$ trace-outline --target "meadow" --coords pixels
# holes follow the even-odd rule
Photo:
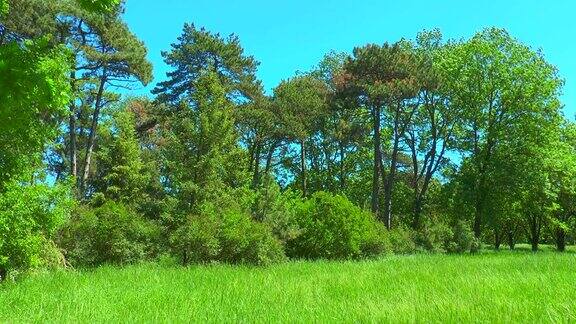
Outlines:
[[[164,264],[143,264],[120,268],[105,266],[98,269],[50,272],[31,275],[17,282],[0,285],[0,322],[215,322],[451,322],[576,322],[576,254],[549,251],[533,253],[522,250],[514,252],[486,252],[474,255],[419,254],[402,256],[392,255],[375,260],[334,262],[322,261],[298,261],[263,267],[217,265],[181,267]]]

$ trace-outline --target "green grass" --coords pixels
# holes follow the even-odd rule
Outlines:
[[[572,322],[576,321],[576,254],[545,252],[533,254],[526,252],[501,252],[476,255],[436,255],[390,256],[378,260],[357,262],[293,262],[265,268],[236,267],[230,266],[165,267],[151,264],[123,268],[103,267],[93,271],[74,271],[39,274],[0,287],[0,322],[277,322]]]

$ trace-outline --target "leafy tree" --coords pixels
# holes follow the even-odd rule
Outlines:
[[[326,110],[326,101],[327,91],[324,83],[317,79],[311,76],[301,76],[281,82],[274,90],[274,101],[280,111],[282,125],[290,139],[297,141],[300,147],[300,172],[299,176],[301,183],[301,189],[305,197],[307,194],[307,174],[306,143],[311,134],[318,128],[318,122]]]
[[[36,41],[26,41],[22,44],[12,43],[0,46],[0,114],[0,179],[0,194],[4,183],[10,180],[30,164],[38,164],[46,145],[56,137],[58,123],[66,113],[65,105],[69,99],[69,87],[66,75],[68,58],[62,48],[50,49],[44,39]]]
[[[511,138],[523,138],[531,132],[538,132],[556,118],[560,108],[558,93],[562,82],[557,76],[556,69],[545,61],[541,54],[533,51],[509,36],[505,31],[497,29],[486,29],[466,42],[451,46],[449,51],[445,52],[440,69],[455,74],[444,79],[451,104],[463,110],[459,133],[459,148],[470,161],[471,172],[475,173],[473,186],[474,230],[477,239],[481,236],[483,224],[487,221],[488,192],[496,190],[489,187],[490,173],[499,166],[494,157],[497,148]]]

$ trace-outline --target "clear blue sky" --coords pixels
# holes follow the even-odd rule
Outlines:
[[[188,22],[225,35],[234,33],[238,35],[246,52],[261,62],[258,74],[268,91],[283,79],[292,76],[297,70],[304,71],[317,64],[323,55],[331,50],[350,52],[354,47],[368,43],[394,42],[403,37],[413,39],[420,30],[439,28],[446,38],[468,38],[483,28],[493,26],[505,28],[516,38],[536,49],[542,49],[549,62],[557,66],[566,83],[563,98],[567,118],[573,119],[576,111],[576,1],[572,0],[512,0],[462,1],[452,0],[398,0],[394,1],[360,0],[294,0],[290,1],[232,0],[128,0],[125,18],[131,28],[146,44],[149,50],[149,58],[153,62],[155,79],[152,85],[138,92],[146,92],[157,82],[163,79],[168,69],[163,62],[160,54],[161,50],[167,50],[180,34],[184,23]]]

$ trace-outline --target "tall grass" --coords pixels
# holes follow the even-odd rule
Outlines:
[[[19,282],[6,284],[0,288],[0,322],[228,322],[500,322],[576,322],[576,255],[550,252],[533,254],[501,252],[476,255],[436,255],[390,256],[378,260],[357,262],[292,262],[265,268],[237,267],[220,265],[183,268],[148,264],[123,268],[103,267],[93,271],[56,272],[31,276]]]

